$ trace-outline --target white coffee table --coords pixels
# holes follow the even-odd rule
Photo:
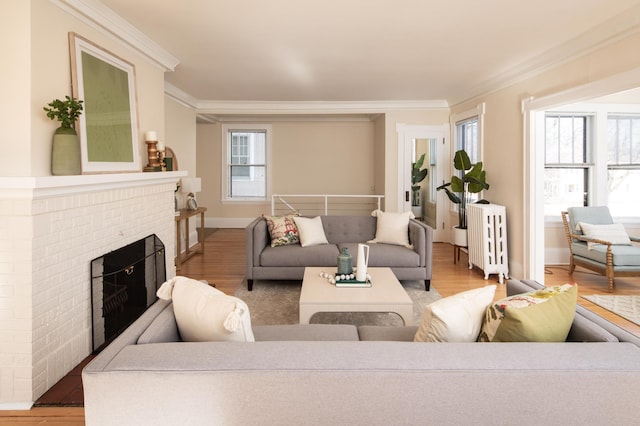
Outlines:
[[[335,273],[335,267],[306,267],[304,275],[299,304],[299,324],[308,324],[313,314],[320,312],[394,312],[401,316],[405,325],[413,325],[413,302],[393,273],[390,268],[368,268],[368,273],[371,277],[372,286],[363,288],[339,287],[329,283],[327,279],[320,276],[320,272]]]

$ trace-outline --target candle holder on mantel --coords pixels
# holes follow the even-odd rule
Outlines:
[[[160,156],[161,156],[161,152],[157,150],[158,141],[152,140],[148,140],[144,142],[147,144],[148,162],[147,166],[143,169],[145,173],[146,172],[155,172],[162,171],[162,166]]]

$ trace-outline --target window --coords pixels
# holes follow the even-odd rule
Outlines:
[[[223,136],[225,152],[223,156],[224,160],[223,198],[229,200],[244,200],[253,201],[266,199],[268,191],[267,155],[269,148],[271,127],[267,125],[243,125],[239,126],[223,125]]]
[[[640,208],[640,199],[637,195],[637,189],[640,184],[640,115],[609,115],[607,120],[608,124],[607,157],[608,205],[613,216],[636,216]]]
[[[588,205],[589,197],[589,184],[593,166],[590,162],[590,156],[591,125],[592,119],[589,115],[565,114],[546,114],[545,119],[545,175],[544,190],[545,204],[544,211],[546,216],[560,216],[560,212],[566,210],[567,207]]]
[[[479,150],[478,127],[478,117],[474,117],[464,121],[456,123],[456,150],[465,150],[469,156],[472,163],[475,163],[479,161]]]
[[[474,164],[481,160],[479,152],[480,147],[479,134],[479,120],[477,116],[474,116],[463,121],[457,122],[455,127],[456,135],[456,150],[465,150],[469,156],[471,163]],[[469,192],[467,202],[472,203],[480,199],[480,193],[470,193]],[[462,177],[463,171],[453,171],[460,177]]]

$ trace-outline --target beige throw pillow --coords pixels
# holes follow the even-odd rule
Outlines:
[[[580,222],[579,225],[585,237],[607,241],[613,244],[631,245],[631,241],[623,225],[621,224],[611,224],[597,225]],[[588,242],[588,248],[591,249],[598,244],[592,242]]]
[[[323,227],[321,218],[318,216],[313,218],[293,217],[298,228],[300,239],[301,247],[308,247],[317,245],[328,244],[328,242]]]
[[[479,335],[486,310],[493,300],[496,288],[496,284],[463,292],[436,301],[426,306],[423,314],[422,321],[414,338],[415,342],[475,342]]]
[[[177,276],[163,284],[157,292],[158,297],[165,300],[172,300],[174,312],[180,335],[183,341],[193,342],[206,341],[225,341],[254,342],[254,337],[251,326],[249,309],[245,302],[233,296],[229,296],[222,292],[200,281],[181,276]]]
[[[377,218],[376,233],[375,238],[368,243],[381,243],[405,246],[406,247],[412,247],[409,242],[408,231],[409,220],[415,217],[411,211],[402,213],[388,212],[384,212],[380,210],[374,210],[371,215]]]

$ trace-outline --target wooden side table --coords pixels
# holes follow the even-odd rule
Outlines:
[[[175,262],[177,271],[181,268],[182,263],[194,255],[200,253],[204,253],[204,213],[208,210],[204,207],[200,207],[194,210],[183,209],[179,210],[179,214],[175,216],[176,228],[176,255]],[[200,214],[200,229],[198,235],[198,243],[192,248],[190,247],[189,240],[189,218],[197,215]],[[185,222],[185,250],[182,254],[182,231],[181,222]]]

